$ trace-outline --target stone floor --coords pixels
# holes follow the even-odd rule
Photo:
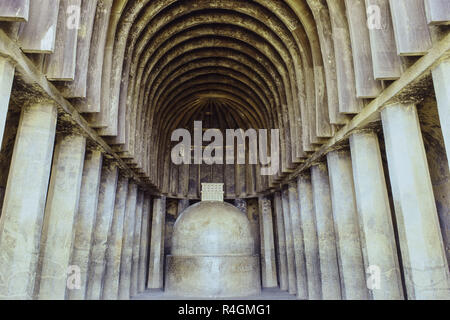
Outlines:
[[[227,299],[219,298],[215,299],[195,298],[189,298],[170,296],[165,295],[163,291],[147,291],[133,298],[133,300],[296,300],[296,295],[290,295],[287,291],[282,291],[278,288],[273,289],[264,289],[259,296],[254,296],[245,297],[225,298]]]

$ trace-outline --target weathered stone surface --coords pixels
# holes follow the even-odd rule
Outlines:
[[[386,300],[403,299],[403,292],[392,219],[379,144],[377,135],[371,131],[367,132],[356,133],[350,137],[350,143],[357,209],[361,227],[361,233],[362,247],[365,252],[367,278],[367,286],[374,300]]]
[[[356,206],[351,158],[349,151],[343,150],[330,152],[327,156],[327,160],[329,171],[329,176],[335,232],[342,292],[342,298],[346,300],[364,300],[368,298],[362,247],[359,232],[359,223]]]
[[[118,180],[118,175],[119,171],[116,165],[104,166],[102,170],[101,176],[99,196],[97,212],[92,238],[92,248],[90,253],[88,279],[86,297],[87,300],[100,300],[102,293],[102,280],[105,273],[106,257],[106,252],[108,240],[108,234],[110,231],[114,213],[115,211],[114,207],[115,203]]]
[[[56,107],[48,104],[36,104],[23,109],[18,129],[0,221],[0,299],[31,299],[33,296],[39,253],[42,226],[47,190],[50,174],[55,134],[57,115]],[[27,195],[24,199],[23,190],[27,190]]]
[[[182,199],[178,201],[178,211],[177,216],[179,216],[183,211],[189,207],[189,200],[187,199]]]
[[[254,240],[251,232],[250,223],[246,215],[232,205],[223,202],[205,201],[196,204],[186,209],[178,219],[174,228],[172,254],[167,256],[166,279],[166,292],[172,295],[202,297],[237,297],[257,294],[261,291],[259,261],[259,257],[254,254]],[[227,239],[234,239],[228,242]]]
[[[166,200],[164,196],[160,198],[155,198],[153,202],[153,209],[152,216],[153,214],[150,247],[148,282],[147,287],[150,289],[163,289],[163,279],[164,275],[163,271],[164,243],[164,224],[165,226]]]
[[[127,196],[125,213],[123,230],[121,255],[120,266],[119,291],[119,299],[124,300],[130,299],[131,295],[131,282],[132,262],[133,254],[134,236],[136,219],[137,203],[137,185],[130,183]]]
[[[312,189],[311,178],[309,174],[302,174],[298,180],[298,193],[301,221],[301,225],[303,232],[304,247],[305,253],[306,267],[308,287],[308,300],[320,300],[322,297],[322,293],[320,273],[320,267],[319,248],[317,230],[315,213],[314,208],[314,202]]]
[[[246,214],[250,223],[251,232],[254,239],[254,250],[255,254],[260,254],[262,249],[261,242],[261,229],[260,231],[261,226],[260,221],[262,221],[260,217],[259,200],[258,198],[247,199],[246,212]]]
[[[287,260],[288,282],[288,292],[291,294],[297,294],[296,266],[295,268],[295,252],[293,234],[291,218],[290,214],[289,195],[289,190],[285,187],[282,191],[282,201],[283,215],[285,231],[286,254]]]
[[[311,168],[311,177],[314,201],[314,207],[316,218],[317,233],[319,245],[320,271],[322,290],[322,299],[327,300],[341,300],[340,276],[339,272],[335,234],[331,200],[328,172],[326,165],[322,163]]]
[[[245,214],[247,214],[247,201],[244,199],[235,199],[234,201],[234,205]]]
[[[86,296],[89,264],[92,240],[96,218],[99,195],[101,170],[102,166],[102,154],[97,150],[92,152],[87,152],[84,164],[78,213],[76,214],[74,223],[75,235],[70,263],[70,265],[75,266],[80,268],[80,288],[75,290],[66,290],[67,298],[73,300],[84,300]]]
[[[106,259],[105,272],[103,282],[102,299],[107,300],[117,300],[119,297],[119,283],[121,260],[123,232],[124,232],[124,223],[128,190],[129,186],[129,179],[124,177],[120,177],[118,182],[114,209],[114,213],[111,228],[108,234],[108,239],[106,251]]]
[[[450,87],[450,61],[448,60],[441,63],[432,73],[434,86],[436,94],[436,98],[438,105],[439,115],[441,123],[441,127],[446,148],[447,154],[447,159],[450,159]],[[448,160],[449,164],[450,169],[450,163]]]
[[[450,197],[447,196],[450,194],[450,168],[447,160],[445,142],[440,124],[441,123],[438,109],[437,102],[432,99],[427,99],[418,109],[418,113],[427,160],[429,170],[435,199],[438,216],[448,263],[450,263]]]
[[[10,99],[11,92],[14,76],[14,67],[11,62],[4,58],[0,56],[0,149],[2,144],[6,121]]]
[[[229,254],[252,255],[254,252],[254,240],[251,234],[250,225],[248,218],[233,206],[225,203],[209,201],[194,204],[179,217],[175,225],[173,237],[172,255],[180,256],[189,255],[225,255]],[[229,241],[229,239],[234,239],[234,241]]]
[[[185,257],[169,255],[166,261],[166,285],[165,294],[173,296],[203,298],[232,298],[258,295],[261,289],[260,281],[259,256],[189,256]]]
[[[139,190],[138,192],[136,208],[135,219],[135,226],[133,234],[133,247],[132,258],[131,277],[131,281],[130,292],[132,297],[138,295],[138,284],[139,262],[140,251],[141,237],[141,232],[142,222],[143,208],[144,196],[143,192]]]
[[[66,289],[76,289],[76,282],[72,284],[67,276],[77,271],[77,267],[69,268],[72,248],[75,234],[74,225],[75,217],[78,211],[81,185],[85,155],[86,139],[79,135],[62,135],[57,138],[53,160],[52,172],[48,192],[43,226],[42,231],[39,265],[38,269],[40,273],[37,282],[36,294],[38,299],[43,300],[65,299]]]
[[[284,224],[284,219],[282,202],[282,198],[280,192],[276,192],[274,196],[274,207],[276,220],[277,234],[277,242],[276,240],[278,256],[277,262],[279,282],[279,286],[281,290],[288,291],[288,274],[287,263],[286,242]]]
[[[308,299],[308,293],[307,274],[303,232],[301,222],[301,213],[299,209],[299,205],[297,183],[293,182],[288,185],[289,207],[289,211],[291,220],[294,251],[297,294],[298,299],[304,300]]]
[[[47,7],[30,0],[2,0],[0,4],[0,208],[0,297],[30,298],[39,292],[34,272],[39,246],[47,191],[54,133],[52,117],[38,116],[20,126],[15,147],[13,143],[20,111],[53,103],[59,112],[57,133],[86,137],[88,150],[103,153],[106,163],[116,165],[124,176],[153,197],[167,197],[167,204],[156,201],[150,254],[142,251],[150,245],[143,239],[145,224],[135,210],[133,232],[125,217],[128,188],[116,204],[111,187],[105,190],[105,201],[99,198],[100,219],[90,220],[97,204],[88,188],[82,187],[80,205],[89,200],[87,219],[63,220],[61,230],[76,235],[75,249],[54,253],[60,259],[74,252],[74,264],[80,264],[82,279],[88,271],[87,299],[117,299],[119,283],[127,284],[129,266],[132,296],[147,286],[162,289],[164,256],[171,253],[173,226],[178,215],[188,204],[199,200],[201,182],[224,182],[226,202],[239,201],[251,223],[255,254],[263,254],[262,272],[264,285],[275,284],[272,258],[276,253],[280,288],[305,298],[306,287],[310,299],[363,298],[361,266],[369,283],[380,266],[382,289],[369,290],[370,298],[402,299],[399,272],[406,274],[407,298],[439,298],[448,293],[450,251],[449,112],[448,74],[450,45],[448,0],[410,0],[407,5],[395,0],[257,0],[251,1],[229,0],[158,1],[142,0],[46,0]],[[175,129],[185,128],[192,134],[193,120],[203,121],[205,129],[278,129],[278,152],[271,146],[271,160],[280,164],[280,170],[270,177],[262,175],[262,164],[174,164],[171,160],[171,136]],[[384,185],[380,160],[363,150],[354,153],[360,169],[340,170],[330,159],[362,130],[380,129],[380,114],[387,105],[398,102],[418,103],[421,128],[397,128],[403,124],[393,112],[383,117],[384,127],[391,137],[387,139],[391,184]],[[323,176],[303,185],[306,195],[301,194],[301,176],[329,157],[332,195]],[[258,197],[274,198],[274,220],[258,211]],[[81,291],[66,290],[66,297],[81,299],[86,285],[83,279]],[[59,195],[50,192],[48,206],[73,191],[68,188]],[[129,255],[123,237],[132,242],[131,266],[121,258]],[[396,208],[393,219],[387,203],[391,190]],[[89,269],[85,269],[89,238],[93,239]],[[300,183],[298,193],[282,190],[295,181]],[[250,144],[242,158],[248,160],[257,153]],[[269,227],[272,223],[276,250],[272,255]],[[393,156],[396,143],[406,150],[403,156]],[[448,261],[441,265],[441,241]],[[355,181],[356,202],[350,191],[351,180]],[[420,129],[425,140],[425,153],[419,139]],[[374,165],[376,169],[364,175],[365,168]],[[396,250],[401,251],[400,263],[396,264]],[[350,275],[349,265],[357,265],[355,273]],[[3,140],[5,118],[9,129]],[[387,250],[383,259],[377,250]],[[357,231],[362,252],[358,252]],[[413,143],[404,137],[411,133]],[[396,137],[397,131],[408,134]],[[378,183],[371,187],[370,178]]]
[[[258,201],[259,203],[260,238],[261,254],[261,264],[262,282],[263,288],[268,288],[277,287],[276,260],[275,254],[274,233],[272,218],[272,205],[270,200],[266,197],[259,197]]]
[[[138,293],[145,292],[147,279],[146,277],[147,273],[148,253],[148,246],[150,241],[149,237],[151,217],[151,197],[147,194],[144,195],[143,212],[141,230],[141,240],[140,245],[139,264],[138,287]]]
[[[450,295],[450,279],[448,265],[439,224],[436,206],[419,123],[417,113],[416,106],[412,104],[394,104],[386,107],[382,113],[383,128],[386,141],[386,150],[399,233],[400,246],[404,267],[407,292],[409,299],[448,299]]]

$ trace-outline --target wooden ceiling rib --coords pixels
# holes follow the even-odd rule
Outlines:
[[[164,193],[178,188],[167,186],[169,177],[176,175],[167,163],[170,152],[171,132],[180,127],[192,127],[194,120],[201,119],[208,113],[218,120],[219,126],[227,125],[280,130],[281,173],[266,180],[263,188],[273,187],[300,167],[343,126],[347,125],[364,108],[365,100],[378,96],[383,89],[382,81],[402,78],[405,68],[403,56],[424,55],[433,43],[427,25],[448,24],[448,13],[443,6],[427,0],[415,0],[405,9],[395,1],[383,0],[94,0],[41,0],[47,5],[36,5],[35,1],[3,1],[0,20],[17,23],[17,41],[23,52],[45,55],[43,71],[65,97],[71,101],[89,124],[137,174]],[[367,28],[367,5],[381,5],[385,28],[381,31]],[[65,21],[72,18],[69,8],[81,4],[80,28],[72,29]],[[412,17],[414,30],[409,30],[404,22]]]
[[[128,1],[123,12],[127,12],[119,21],[113,54],[114,58],[110,76],[112,95],[117,94],[125,79],[129,79],[126,100],[116,96],[110,98],[111,111],[119,117],[128,117],[132,129],[138,124],[134,137],[117,144],[117,149],[133,157],[146,154],[151,160],[147,162],[159,165],[148,168],[157,185],[162,183],[166,158],[171,132],[181,126],[192,126],[196,117],[214,97],[215,109],[229,108],[228,116],[236,123],[240,123],[246,127],[263,128],[280,128],[290,136],[284,138],[288,143],[287,153],[283,155],[284,167],[293,167],[293,160],[298,161],[296,154],[291,154],[291,149],[301,149],[297,135],[300,131],[300,101],[299,86],[302,61],[298,43],[289,29],[299,28],[300,22],[290,8],[281,1],[276,3],[231,1],[164,1],[164,7],[160,2]],[[148,137],[150,142],[135,146],[136,142],[142,141],[142,134]],[[282,115],[283,111],[290,113],[287,121]],[[278,9],[277,14],[272,13],[274,8]],[[112,118],[112,123],[121,122]],[[292,130],[283,127],[292,126]],[[205,94],[211,99],[204,99]]]

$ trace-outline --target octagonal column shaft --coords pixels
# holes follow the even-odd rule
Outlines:
[[[262,283],[263,288],[272,288],[277,287],[277,281],[275,257],[274,236],[273,232],[272,211],[271,200],[261,195],[258,200],[259,205],[260,229],[261,261]]]
[[[9,107],[10,98],[14,77],[15,69],[12,63],[5,58],[0,56],[0,149],[2,144],[5,126],[8,111]]]
[[[277,191],[274,195],[274,207],[276,220],[277,236],[277,241],[276,241],[278,252],[277,251],[278,257],[277,261],[278,265],[279,285],[281,290],[286,291],[288,290],[288,274],[287,265],[286,244],[283,210],[281,193]]]
[[[119,297],[119,284],[122,248],[122,241],[124,229],[124,221],[129,183],[129,179],[125,177],[120,177],[118,182],[115,202],[113,219],[112,222],[108,237],[106,252],[106,259],[105,272],[103,281],[102,298],[104,300],[117,300]]]
[[[148,289],[163,289],[163,281],[164,273],[163,269],[164,249],[164,234],[165,226],[166,204],[166,197],[154,198],[153,215],[151,237],[149,266],[148,283]]]
[[[330,191],[328,175],[328,171],[326,165],[322,163],[311,167],[311,176],[314,201],[314,207],[316,218],[317,233],[319,245],[320,268],[322,292],[322,298],[325,300],[341,300],[341,292],[340,283],[335,234]]]
[[[146,277],[147,273],[148,253],[149,235],[149,231],[151,215],[150,208],[151,210],[151,199],[150,195],[146,194],[144,195],[143,212],[141,228],[141,240],[140,247],[139,264],[138,287],[138,293],[141,293],[145,291],[146,287],[147,278]]]
[[[134,231],[132,260],[131,279],[131,297],[138,295],[138,284],[139,262],[140,249],[141,237],[141,233],[142,219],[143,209],[144,195],[143,191],[138,190],[138,194],[135,217],[135,226]]]
[[[101,179],[97,212],[92,239],[92,248],[90,253],[88,279],[86,297],[87,300],[100,300],[102,292],[102,280],[105,272],[106,258],[106,251],[108,238],[108,234],[110,231],[113,218],[119,171],[117,165],[111,165],[102,167]]]
[[[406,285],[409,299],[450,299],[450,281],[449,272],[432,186],[428,165],[417,113],[416,106],[412,104],[395,104],[386,107],[381,113],[391,182],[399,233],[401,251],[404,267]]]
[[[374,300],[384,300],[403,299],[403,290],[402,286],[391,212],[383,167],[378,138],[374,131],[354,133],[350,138],[350,143],[357,209],[361,228],[361,238],[365,240],[366,271],[368,276],[368,288]]]
[[[134,235],[136,219],[137,203],[137,184],[131,183],[128,190],[124,222],[124,227],[122,242],[122,246],[120,266],[119,291],[119,300],[126,300],[130,299],[131,293],[131,276],[132,260],[134,240]]]
[[[344,150],[328,152],[327,157],[334,223],[341,283],[342,294],[342,298],[346,300],[364,300],[368,299],[368,294],[365,276],[365,272],[363,255],[359,232],[359,222],[356,207],[351,159],[349,151]]]
[[[282,196],[283,216],[285,229],[286,253],[287,258],[288,280],[288,292],[291,294],[297,294],[296,280],[295,261],[294,244],[292,228],[290,213],[289,198],[289,191],[287,187],[284,187],[282,191]]]
[[[442,132],[446,149],[447,155],[447,160],[450,167],[450,60],[446,60],[439,65],[436,69],[432,71],[432,74],[438,107],[439,117],[440,119]]]
[[[187,208],[189,207],[189,199],[180,199],[178,202],[178,206],[177,217]]]
[[[88,151],[86,155],[83,172],[78,212],[75,218],[75,236],[70,265],[79,267],[81,272],[80,277],[80,289],[67,291],[67,298],[73,300],[84,300],[86,296],[90,253],[92,240],[92,236],[97,213],[98,198],[99,194],[101,170],[102,166],[102,153],[98,151]]]
[[[290,213],[292,228],[294,251],[295,264],[296,276],[297,298],[304,300],[308,299],[308,294],[307,275],[306,266],[304,245],[303,232],[301,224],[301,213],[299,207],[297,184],[296,182],[289,183],[289,201]]]
[[[40,274],[38,284],[38,299],[43,300],[65,299],[66,293],[66,287],[70,290],[78,290],[77,286],[69,287],[68,275],[71,251],[75,234],[74,229],[75,216],[78,212],[86,144],[86,138],[80,135],[59,135],[57,139],[53,161],[51,178],[48,192],[42,233],[39,266]],[[78,272],[79,268],[74,265],[73,272]]]
[[[306,267],[307,276],[308,296],[308,300],[319,300],[322,298],[320,273],[319,249],[314,208],[312,188],[310,175],[301,175],[298,179],[298,194],[301,219],[300,220],[303,233]]]
[[[246,215],[247,215],[247,201],[244,199],[235,199],[234,201],[234,205]]]
[[[0,221],[0,299],[32,299],[39,253],[42,224],[50,174],[57,118],[57,107],[43,103],[25,107],[22,110],[14,147],[12,158]],[[24,190],[26,190],[26,197],[24,197]]]

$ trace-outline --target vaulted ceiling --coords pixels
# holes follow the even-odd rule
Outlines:
[[[382,90],[382,80],[399,78],[399,61],[391,32],[392,42],[384,42],[383,57],[373,56],[374,61],[390,61],[383,68],[390,72],[379,76],[372,65],[365,1],[359,0],[155,0],[112,0],[72,1],[81,5],[81,26],[76,30],[67,26],[71,1],[47,0],[55,4],[44,11],[35,0],[30,2],[30,20],[20,26],[18,38],[25,53],[45,52],[44,72],[66,98],[70,100],[91,126],[136,173],[160,192],[180,197],[199,195],[198,185],[203,181],[223,180],[230,175],[235,176],[234,187],[229,189],[229,197],[251,195],[276,187],[283,178],[295,169],[363,108],[365,99],[376,97]],[[222,128],[280,129],[280,170],[278,175],[265,178],[258,177],[258,168],[245,168],[246,173],[230,173],[225,166],[218,177],[202,178],[202,168],[198,169],[197,178],[170,164],[171,134],[177,128],[192,128],[194,120],[214,119],[210,124]],[[41,48],[45,42],[34,43],[38,34],[45,34],[56,20],[58,26],[55,48]],[[383,24],[390,24],[389,3],[381,0]],[[191,184],[196,184],[195,191],[189,192]],[[236,192],[238,183],[245,185]],[[76,73],[65,72],[73,68]]]
[[[279,128],[281,132],[282,153],[281,158],[283,172],[288,172],[326,138],[331,137],[335,126],[346,122],[347,113],[358,112],[362,103],[350,94],[343,109],[339,109],[335,57],[331,35],[331,17],[337,25],[345,26],[342,39],[349,45],[349,37],[343,1],[310,0],[306,1],[274,1],[270,0],[246,1],[231,0],[163,1],[123,1],[103,1],[105,7],[111,4],[111,15],[106,40],[102,82],[102,111],[93,117],[103,136],[110,136],[109,141],[117,146],[117,150],[128,154],[144,172],[148,172],[155,185],[164,186],[164,168],[170,145],[170,135],[174,129],[193,125],[193,121],[203,117],[198,114],[208,111],[229,125],[257,128]],[[347,63],[350,53],[344,52],[343,65]]]

